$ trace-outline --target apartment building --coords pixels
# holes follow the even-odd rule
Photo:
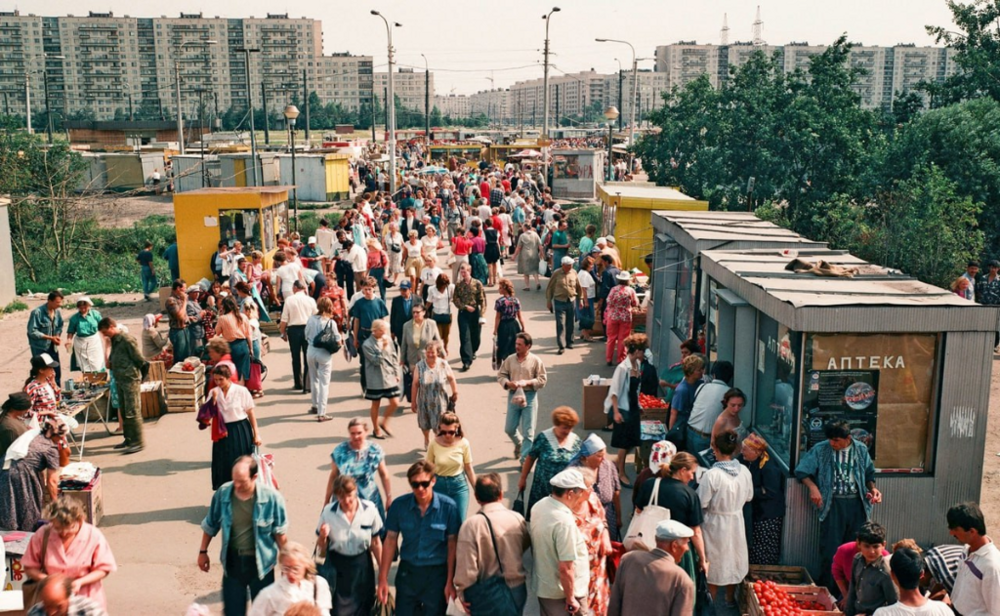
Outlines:
[[[175,17],[139,18],[92,12],[85,16],[40,17],[13,11],[0,13],[0,89],[12,114],[24,114],[29,95],[33,112],[40,112],[47,102],[55,111],[64,115],[89,110],[99,119],[110,119],[118,112],[138,112],[170,118],[176,117],[178,80],[184,117],[194,119],[205,109],[223,111],[233,105],[244,105],[247,98],[247,61],[249,57],[250,96],[256,108],[265,103],[276,110],[296,92],[300,99],[304,83],[325,102],[334,101],[351,110],[370,100],[372,89],[372,57],[339,53],[324,57],[321,21],[280,14],[234,19],[182,13]],[[420,98],[424,90],[421,73]]]
[[[471,97],[464,95],[449,94],[449,96],[435,95],[431,104],[438,109],[442,115],[454,118],[464,118],[472,116],[471,107]]]
[[[418,72],[410,68],[399,68],[393,76],[394,94],[404,108],[414,110],[423,113],[425,106],[425,91],[429,88],[431,100],[434,98],[434,78],[433,73],[428,74],[423,71]],[[388,72],[375,72],[374,77],[374,85],[376,96],[384,102],[388,86]]]

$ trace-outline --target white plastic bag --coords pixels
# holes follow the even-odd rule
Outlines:
[[[274,460],[272,454],[262,454],[258,448],[253,455],[258,467],[257,481],[276,490],[281,490],[274,473]]]
[[[548,262],[544,259],[540,259],[538,265],[538,274],[541,276],[546,276],[548,269]]]
[[[511,402],[517,405],[521,408],[526,408],[528,404],[527,402],[526,395],[522,387],[518,387],[512,397]]]
[[[632,518],[623,542],[626,551],[639,550],[651,551],[656,548],[655,539],[656,526],[661,522],[671,518],[669,509],[658,506],[658,491],[661,479],[656,478],[653,488],[651,502]]]
[[[449,601],[446,611],[446,616],[468,616],[468,613],[465,609],[461,601],[456,597]]]

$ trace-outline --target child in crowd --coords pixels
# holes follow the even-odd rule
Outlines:
[[[854,558],[851,571],[850,585],[846,597],[845,616],[871,615],[878,608],[896,603],[898,599],[898,594],[892,579],[889,565],[883,553],[886,545],[886,532],[882,526],[873,522],[868,522],[862,527],[857,536],[857,541],[859,552]]]

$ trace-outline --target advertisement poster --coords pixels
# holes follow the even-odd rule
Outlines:
[[[803,397],[803,445],[805,450],[811,449],[815,444],[824,440],[823,426],[830,421],[840,419],[848,421],[854,438],[866,444],[872,459],[876,456],[875,448],[877,421],[879,370],[851,371],[814,370],[806,374],[805,391]]]

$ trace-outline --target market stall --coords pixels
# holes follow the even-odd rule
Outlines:
[[[228,187],[207,188],[174,195],[173,199],[177,234],[180,271],[181,277],[192,284],[203,278],[212,278],[210,259],[221,241],[225,241],[231,246],[237,239],[243,243],[243,254],[248,255],[254,250],[261,250],[265,255],[265,266],[276,247],[277,238],[288,231],[288,187],[280,186],[234,188]]]
[[[343,153],[297,153],[294,158],[289,154],[281,153],[277,155],[280,168],[280,176],[283,183],[291,185],[293,181],[292,164],[295,163],[295,181],[298,200],[308,202],[328,202],[348,199],[350,195],[350,155]]]
[[[571,199],[582,199],[591,200],[595,198],[596,185],[604,173],[606,153],[602,150],[555,150],[551,151],[552,167],[552,194],[554,198]],[[530,159],[534,157],[521,157]]]
[[[825,249],[827,244],[811,240],[745,212],[671,211],[654,211],[651,216],[653,240],[652,248],[655,292],[650,297],[648,328],[655,366],[670,366],[680,360],[679,343],[691,338],[703,340],[708,361],[724,360],[733,361],[733,339],[720,339],[712,329],[704,327],[709,305],[718,310],[735,313],[744,325],[743,332],[752,330],[752,325],[746,321],[745,303],[726,291],[718,292],[712,289],[701,267],[701,252],[712,249],[742,250],[758,248],[778,248],[791,251]],[[746,384],[741,378],[734,385],[743,389]]]
[[[950,541],[945,515],[950,505],[980,498],[994,340],[1000,309],[978,305],[955,294],[838,251],[815,249],[791,255],[786,249],[739,250],[711,250],[700,253],[701,266],[713,295],[730,297],[736,311],[708,305],[706,321],[721,340],[731,340],[731,359],[739,385],[749,396],[741,417],[744,426],[768,440],[770,455],[786,473],[792,473],[802,456],[822,438],[822,426],[833,418],[851,423],[853,436],[868,446],[884,501],[873,509],[873,518],[890,530],[892,538],[911,537],[925,547]],[[795,479],[788,478],[782,564],[808,566],[816,576],[819,562],[819,523],[806,489]]]
[[[597,185],[597,196],[602,204],[602,222],[599,235],[614,235],[624,268],[630,269],[636,267],[644,268],[644,257],[654,249],[654,232],[651,223],[651,216],[655,210],[694,211],[708,211],[707,201],[695,200],[676,189],[643,182],[602,182]]]

